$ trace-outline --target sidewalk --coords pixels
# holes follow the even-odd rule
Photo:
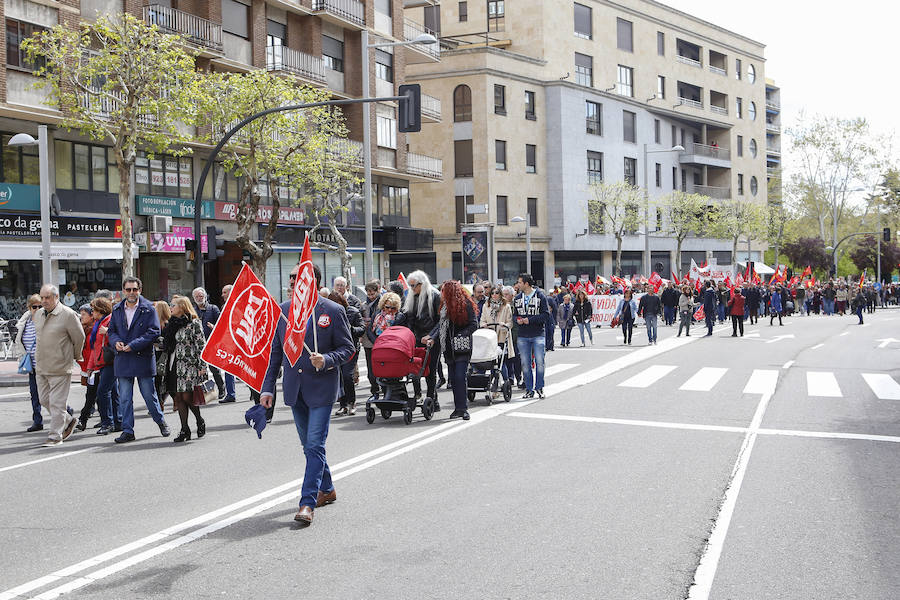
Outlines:
[[[0,360],[0,388],[9,387],[28,387],[28,376],[17,373],[18,365],[18,360]],[[73,367],[72,383],[80,383],[80,371],[77,367]]]

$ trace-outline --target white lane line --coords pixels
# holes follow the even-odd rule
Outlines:
[[[628,379],[618,384],[619,387],[642,388],[646,388],[677,368],[676,366],[668,365],[651,365],[643,371]]]
[[[788,369],[793,365],[795,361],[793,360],[788,360],[782,367],[782,369]]]
[[[709,391],[715,386],[728,370],[727,368],[703,367],[679,388],[680,390],[691,391]]]
[[[745,433],[748,428],[742,427],[707,425],[639,420],[573,416],[538,413],[513,412],[507,415],[513,417],[593,423],[632,426],[669,429],[690,430],[738,433]]]
[[[777,383],[778,375],[778,370],[763,370],[755,369],[751,375],[743,391],[744,394],[760,394],[773,393],[769,390],[774,390]]]
[[[557,364],[551,365],[545,368],[545,378],[552,376],[573,368],[580,366],[575,363],[563,363],[561,364]]]
[[[68,452],[66,452],[42,458],[21,463],[0,468],[0,473],[36,464],[71,456],[97,449],[94,447]]]
[[[765,429],[761,429],[756,432],[761,435],[788,436],[830,439],[840,439],[896,443],[900,443],[900,436],[893,436],[869,434],[848,433],[840,432],[829,432],[794,430]]]
[[[842,332],[844,333],[839,334],[839,337],[843,337],[844,336],[849,335],[850,332],[848,331]]]
[[[822,347],[826,344],[823,343],[821,343],[811,347],[810,350],[814,350]]]
[[[879,374],[863,373],[862,376],[877,398],[883,400],[900,400],[900,385],[890,375],[884,374]]]
[[[760,334],[758,333],[748,333],[743,337],[748,338],[760,338]]]
[[[830,372],[820,372],[808,371],[806,374],[808,396],[831,397],[843,397],[841,390],[834,373]]]

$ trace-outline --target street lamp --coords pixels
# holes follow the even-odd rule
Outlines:
[[[516,216],[510,219],[510,223],[516,223],[525,222],[526,251],[526,272],[531,273],[532,268],[531,261],[531,245],[530,222],[530,213],[526,211],[525,217],[520,216]]]
[[[363,142],[364,184],[365,238],[366,247],[365,256],[365,276],[367,281],[374,278],[374,243],[372,209],[372,178],[371,174],[372,162],[370,138],[370,107],[363,106]],[[388,42],[372,44],[368,44],[368,31],[364,29],[361,33],[362,63],[362,99],[370,98],[369,79],[369,63],[368,58],[370,49],[413,45],[418,44],[434,44],[439,42],[433,35],[425,33],[419,35],[413,40],[401,42]]]
[[[648,151],[648,147],[646,143],[643,144],[643,172],[645,204],[645,224],[644,237],[645,241],[644,248],[644,277],[650,277],[651,260],[649,238],[650,225],[649,216],[649,199],[648,176],[648,155],[656,153],[682,152],[686,149],[681,145],[676,145],[668,149]]]
[[[49,168],[48,149],[48,133],[47,126],[41,124],[38,128],[38,137],[36,141],[31,135],[24,133],[18,133],[9,140],[8,145],[12,147],[31,146],[37,145],[39,154],[40,203],[41,221],[42,269],[43,284],[53,284],[50,245],[51,241]]]

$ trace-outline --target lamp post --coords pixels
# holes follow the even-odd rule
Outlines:
[[[649,199],[648,176],[648,155],[656,153],[678,152],[682,152],[686,149],[681,145],[676,145],[668,149],[648,151],[648,147],[645,142],[643,145],[643,181],[645,205],[644,258],[644,276],[649,278],[650,274],[651,265],[649,237]]]
[[[526,212],[524,217],[520,216],[516,216],[510,219],[511,223],[525,222],[526,251],[526,272],[531,273],[532,268],[531,259],[531,245],[530,222],[530,213]]]
[[[51,241],[50,208],[50,190],[48,146],[48,133],[47,126],[41,124],[38,128],[38,137],[36,141],[31,135],[24,133],[15,134],[9,141],[8,145],[14,147],[37,145],[39,154],[40,204],[41,221],[42,269],[43,284],[53,284],[50,247]]]
[[[372,166],[370,122],[370,107],[363,106],[363,150],[364,188],[363,192],[365,217],[365,277],[367,281],[374,278],[374,242],[372,208],[372,179],[371,170]],[[379,48],[405,46],[416,44],[434,44],[439,41],[432,35],[427,33],[417,36],[414,40],[401,42],[388,42],[372,44],[368,44],[368,31],[364,29],[361,33],[362,65],[362,100],[370,98],[369,67],[369,50]]]

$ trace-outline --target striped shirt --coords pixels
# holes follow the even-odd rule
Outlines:
[[[22,336],[22,343],[27,352],[31,355],[32,363],[35,361],[36,339],[36,331],[33,319],[28,318],[24,326],[24,330]]]

